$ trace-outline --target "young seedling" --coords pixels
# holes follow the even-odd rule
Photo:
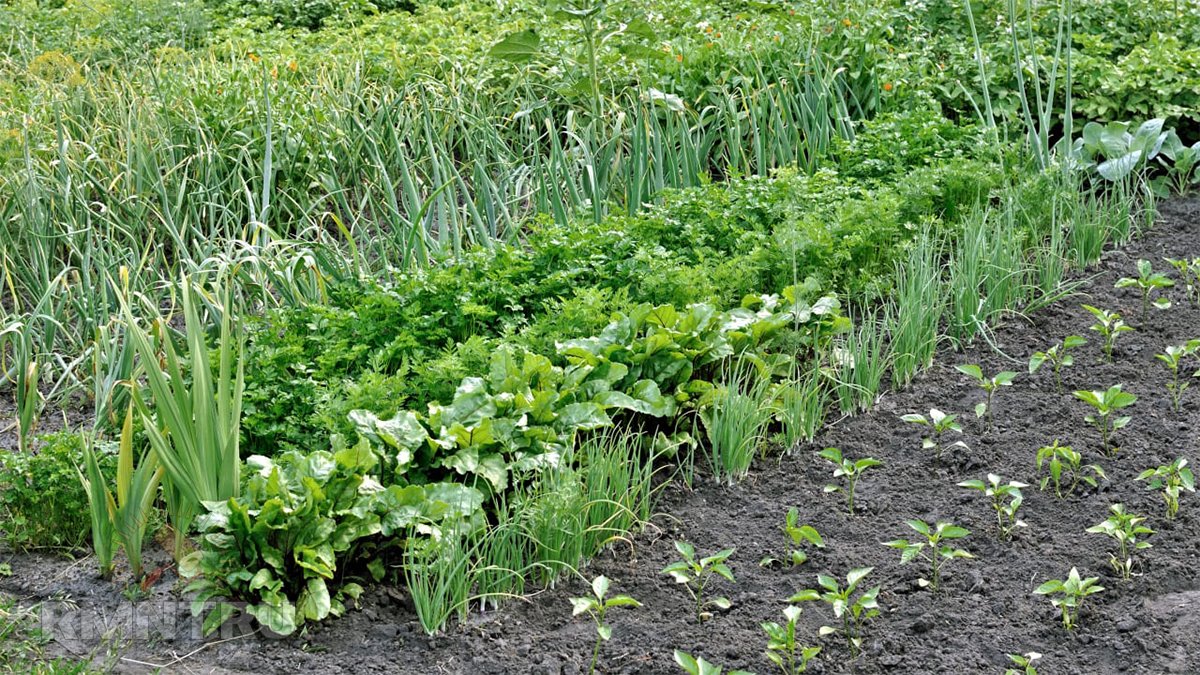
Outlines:
[[[742,675],[752,675],[754,674],[743,670],[733,670],[726,673],[722,667],[711,663],[700,657],[694,657],[687,653],[680,650],[674,650],[674,662],[690,675]]]
[[[934,590],[938,590],[942,568],[951,560],[974,557],[971,553],[953,546],[946,542],[967,537],[970,533],[966,529],[947,522],[938,522],[933,527],[920,519],[906,520],[907,525],[923,537],[917,540],[899,539],[887,542],[883,545],[902,550],[901,565],[906,564],[918,558],[925,560],[931,565],[931,575],[929,579],[918,579],[918,584],[923,587],[927,586]]]
[[[1196,353],[1200,348],[1200,338],[1181,345],[1172,345],[1165,347],[1164,353],[1156,354],[1156,358],[1163,362],[1171,372],[1173,378],[1167,383],[1166,387],[1171,398],[1173,408],[1177,412],[1181,411],[1183,394],[1190,385],[1186,380],[1181,380],[1180,372],[1183,359]],[[1193,377],[1200,377],[1200,369],[1193,373]]]
[[[1035,352],[1029,360],[1028,373],[1033,374],[1043,365],[1049,363],[1052,368],[1057,389],[1061,392],[1063,388],[1061,373],[1063,367],[1072,366],[1074,362],[1071,350],[1085,345],[1088,341],[1080,336],[1068,336],[1062,341],[1050,347],[1044,352]]]
[[[918,414],[906,414],[901,417],[902,421],[914,424],[919,424],[929,428],[932,435],[922,439],[922,447],[926,450],[935,450],[935,460],[940,461],[943,452],[946,447],[960,447],[967,449],[966,445],[961,441],[954,442],[948,446],[943,445],[942,437],[948,430],[962,435],[962,427],[956,420],[956,415],[945,413],[935,408],[929,411],[929,416]]]
[[[1195,478],[1187,459],[1180,457],[1170,464],[1160,466],[1153,469],[1147,469],[1137,476],[1136,480],[1149,480],[1148,488],[1154,490],[1161,490],[1166,504],[1166,519],[1174,519],[1179,509],[1180,496],[1182,491],[1195,492]]]
[[[991,505],[997,515],[999,531],[1004,539],[1011,539],[1016,529],[1025,527],[1027,525],[1017,517],[1018,511],[1023,501],[1022,489],[1029,485],[1015,481],[1002,484],[1002,478],[998,475],[988,473],[986,482],[976,479],[960,482],[959,486],[980,491],[990,499]]]
[[[1035,652],[1028,652],[1022,655],[1010,654],[1006,655],[1010,661],[1021,669],[1010,668],[1005,671],[1005,675],[1038,675],[1038,671],[1032,664],[1043,656],[1039,653]]]
[[[973,378],[977,384],[986,394],[986,401],[976,405],[975,410],[977,418],[983,418],[986,414],[986,425],[985,432],[990,432],[993,424],[993,403],[995,391],[1001,387],[1011,386],[1017,374],[1011,371],[1002,371],[991,377],[986,377],[978,365],[971,364],[957,365],[956,370]]]
[[[1170,300],[1161,296],[1151,302],[1151,295],[1162,289],[1174,286],[1174,282],[1164,274],[1153,271],[1150,261],[1142,259],[1137,262],[1138,278],[1123,277],[1115,283],[1115,288],[1137,287],[1141,295],[1141,321],[1144,322],[1151,303],[1158,310],[1168,309],[1171,305]]]
[[[1044,583],[1035,590],[1035,594],[1048,596],[1053,606],[1060,610],[1062,622],[1065,629],[1071,631],[1078,623],[1081,609],[1084,601],[1087,597],[1105,590],[1103,586],[1098,585],[1099,577],[1081,578],[1076,568],[1072,567],[1066,580],[1051,580]]]
[[[1117,554],[1110,554],[1110,566],[1126,580],[1130,579],[1132,573],[1133,561],[1132,555],[1134,551],[1150,548],[1150,543],[1138,540],[1141,536],[1155,533],[1152,529],[1142,525],[1146,518],[1125,512],[1124,505],[1118,503],[1110,506],[1110,516],[1104,521],[1087,529],[1087,533],[1104,534],[1110,537],[1117,543],[1118,549]]]
[[[823,636],[837,633],[841,633],[846,639],[852,655],[857,656],[861,649],[866,622],[880,615],[877,597],[882,587],[876,586],[854,596],[861,581],[873,571],[873,567],[852,569],[847,575],[845,587],[840,586],[835,578],[824,575],[818,575],[818,583],[821,589],[804,589],[789,598],[788,602],[823,601],[831,607],[835,619],[841,620],[841,627],[822,626],[818,633]]]
[[[1100,465],[1094,464],[1082,465],[1082,455],[1069,446],[1061,446],[1057,438],[1052,445],[1040,448],[1037,453],[1037,469],[1040,473],[1045,464],[1049,472],[1041,481],[1040,489],[1044,491],[1052,482],[1057,497],[1064,498],[1073,494],[1081,481],[1095,488],[1099,479],[1107,479]]]
[[[611,598],[606,598],[611,583],[607,577],[600,575],[591,581],[592,596],[588,597],[570,598],[573,608],[572,616],[578,616],[585,613],[591,617],[596,626],[597,638],[594,645],[589,674],[595,673],[596,668],[602,643],[610,640],[613,631],[606,621],[607,610],[617,607],[640,607],[641,603],[631,597],[624,595],[618,595]]]
[[[843,457],[841,449],[831,447],[822,451],[818,454],[835,465],[834,478],[843,478],[846,483],[845,487],[831,484],[824,487],[824,493],[842,492],[846,495],[848,512],[853,517],[855,509],[855,494],[856,484],[864,472],[873,467],[881,466],[882,462],[870,457],[854,460]]]
[[[763,622],[761,626],[768,638],[766,658],[780,668],[783,675],[793,675],[806,671],[809,661],[822,651],[820,647],[802,647],[796,643],[796,625],[801,612],[800,606],[790,605],[782,611],[787,622],[782,625],[775,622]]]
[[[1086,304],[1081,306],[1096,318],[1096,322],[1088,329],[1096,331],[1104,337],[1103,352],[1110,363],[1113,359],[1113,352],[1117,339],[1121,333],[1135,330],[1126,324],[1119,313],[1100,309]]]
[[[1101,434],[1103,450],[1114,457],[1120,449],[1109,445],[1112,434],[1128,425],[1131,420],[1131,416],[1116,416],[1116,411],[1126,408],[1137,401],[1137,397],[1133,394],[1122,391],[1120,384],[1112,386],[1104,391],[1090,391],[1082,390],[1074,392],[1074,396],[1093,407],[1095,412],[1086,416],[1084,420],[1095,426]]]
[[[782,529],[789,538],[794,547],[789,554],[788,558],[793,566],[797,566],[807,561],[808,556],[801,546],[806,543],[820,549],[825,547],[823,538],[815,528],[809,525],[800,525],[798,521],[799,513],[797,508],[791,507],[785,517],[785,523]],[[779,563],[778,559],[769,556],[760,561],[760,566],[767,567]]]
[[[1184,287],[1185,295],[1191,301],[1200,305],[1200,258],[1193,258],[1193,260],[1168,258],[1164,260],[1173,267],[1179,275]]]
[[[701,622],[711,617],[712,613],[708,611],[709,607],[724,610],[732,605],[726,597],[706,598],[705,591],[714,574],[719,576],[731,583],[735,583],[734,575],[725,562],[733,553],[735,549],[731,548],[722,550],[710,556],[697,558],[694,546],[684,541],[677,541],[674,546],[684,559],[666,566],[661,573],[669,575],[679,584],[685,587],[694,600],[697,621]]]

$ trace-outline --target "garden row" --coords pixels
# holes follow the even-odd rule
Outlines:
[[[474,597],[489,603],[550,583],[647,520],[664,470],[737,482],[772,437],[787,448],[814,437],[830,413],[858,413],[929,366],[943,332],[961,348],[1013,311],[1031,312],[1054,301],[1067,271],[1083,269],[1152,221],[1157,198],[1194,185],[1200,146],[1188,146],[1159,119],[1082,126],[1048,94],[1061,91],[1057,57],[1033,56],[1032,81],[988,76],[986,59],[952,59],[952,68],[979,67],[981,106],[973,112],[943,86],[903,86],[942,54],[919,38],[936,8],[888,35],[895,7],[848,17],[760,8],[779,31],[741,15],[736,49],[721,49],[722,26],[662,19],[666,38],[713,43],[711,59],[657,48],[654,27],[613,19],[597,4],[554,18],[562,34],[546,38],[539,8],[527,8],[510,31],[491,36],[469,75],[435,86],[412,73],[446,73],[435,65],[387,78],[347,73],[344,61],[322,68],[227,45],[165,53],[132,84],[104,59],[82,66],[64,53],[15,51],[30,73],[5,82],[33,109],[4,151],[1,258],[7,280],[0,355],[12,386],[18,453],[0,460],[5,537],[13,546],[76,546],[87,529],[103,575],[126,579],[117,554],[123,548],[138,593],[148,530],[164,525],[209,631],[244,610],[278,634],[342,612],[374,582],[403,583],[427,632],[466,618]],[[987,22],[987,36],[957,40],[1017,61],[1069,33],[1075,19],[1051,12],[1009,47],[997,38],[1023,16],[1014,8],[960,16],[956,30]],[[44,453],[32,452],[39,417],[79,397],[92,415],[91,433],[59,436]],[[1092,395],[1104,421],[1128,394],[1107,389]],[[328,28],[356,36],[394,14]],[[1073,340],[1043,354],[1059,371]],[[1060,467],[1074,457],[1052,444],[1045,461]],[[955,420],[932,412],[923,422],[944,433]],[[591,57],[554,70],[570,46]],[[1099,324],[1118,336],[1118,318],[1096,308]],[[914,50],[912,62],[888,65],[895,47]],[[1163,352],[1179,368],[1195,349]],[[971,372],[993,391],[1009,380]],[[1153,269],[1130,282],[1153,289]],[[58,14],[27,10],[34,23]]]
[[[462,655],[490,644],[496,673],[526,663],[535,673],[602,665],[604,672],[671,672],[671,660],[689,672],[721,672],[713,663],[753,666],[766,662],[775,672],[800,673],[810,664],[829,672],[999,672],[1008,653],[1015,673],[1035,673],[1043,664],[1058,673],[1188,672],[1196,666],[1192,622],[1197,614],[1190,576],[1197,519],[1186,503],[1196,484],[1188,457],[1198,407],[1188,381],[1200,375],[1196,335],[1196,259],[1176,260],[1178,271],[1120,255],[1108,257],[1107,288],[1078,287],[1109,311],[1064,298],[1025,325],[1007,325],[989,336],[989,344],[970,349],[980,366],[946,350],[946,363],[870,412],[800,445],[794,456],[761,462],[748,485],[679,490],[668,500],[671,517],[630,542],[637,555],[627,556],[623,544],[588,567],[592,585],[577,580],[505,618],[486,619],[436,648],[405,647],[420,665],[465,670],[485,663]],[[1195,253],[1191,224],[1173,223],[1170,244],[1134,245],[1143,254]],[[524,639],[543,635],[542,658],[519,657]],[[999,368],[1028,353],[1028,375]],[[599,633],[567,616],[570,611],[595,618]],[[1089,328],[1096,339],[1067,334],[1073,327]],[[371,610],[389,616],[404,613],[369,602]],[[937,406],[929,415],[906,412],[931,403]],[[937,409],[970,410],[972,420]],[[1135,318],[1126,326],[1117,309]],[[920,426],[922,438],[903,430]],[[317,645],[341,632],[334,627]]]
[[[244,377],[230,315],[225,313],[216,361],[210,363],[198,310],[202,297],[189,288],[183,295],[189,366],[185,368],[165,332],[140,328],[127,303],[123,310],[141,364],[165,363],[163,370],[144,369],[147,395],[135,388],[119,441],[117,491],[111,494],[93,449],[85,448],[95,547],[103,575],[111,575],[118,543],[141,578],[141,545],[163,478],[173,487],[162,494],[179,556],[194,522],[201,532],[201,550],[180,561],[200,611],[213,598],[204,626],[210,631],[244,610],[277,633],[292,633],[301,623],[340,614],[366,583],[403,578],[426,630],[437,631],[453,616],[465,618],[470,597],[499,598],[521,593],[529,580],[548,583],[645,518],[655,462],[671,455],[691,473],[696,464],[728,483],[744,477],[770,426],[778,420],[785,445],[814,437],[831,403],[850,413],[872,405],[890,366],[896,386],[930,363],[944,309],[949,310],[951,334],[965,342],[1005,311],[1033,307],[1056,294],[1067,258],[1087,264],[1110,239],[1125,240],[1135,231],[1128,204],[1114,198],[1094,203],[1112,211],[1112,222],[1093,218],[1091,234],[1078,227],[1056,242],[1059,222],[1022,202],[1060,180],[1053,174],[1002,193],[1006,211],[998,214],[982,203],[966,211],[960,232],[922,231],[909,264],[897,268],[897,304],[850,327],[833,296],[818,296],[813,285],[788,287],[781,296],[749,295],[738,309],[720,312],[710,305],[637,305],[615,317],[597,336],[558,340],[552,354],[540,354],[513,344],[494,343],[486,375],[464,377],[450,399],[382,418],[364,409],[348,413],[358,441],[335,433],[332,451],[289,451],[273,459],[256,455],[247,460],[248,481],[239,476],[237,434]],[[941,241],[953,242],[945,299],[937,298]],[[988,273],[979,275],[970,245],[986,241],[993,252]],[[135,408],[153,452],[135,456]],[[1076,194],[1051,193],[1069,209],[1089,209]],[[1150,134],[1160,145],[1169,133],[1147,126],[1126,144]],[[1009,377],[987,378],[975,369],[982,386],[993,391]],[[1103,326],[1117,336],[1116,319],[1096,309]],[[846,460],[841,471],[851,476],[870,465]],[[1130,284],[1164,283],[1148,271]],[[594,435],[617,422],[626,433]],[[1010,250],[1009,270],[996,252]],[[563,527],[569,513],[578,529]],[[261,371],[249,363],[250,381]]]

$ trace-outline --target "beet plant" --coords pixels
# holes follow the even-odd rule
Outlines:
[[[727,597],[708,598],[705,592],[714,575],[722,577],[731,583],[735,583],[734,575],[726,563],[727,559],[735,552],[734,548],[724,549],[710,556],[698,558],[694,546],[686,541],[676,541],[675,546],[683,559],[669,565],[662,570],[662,574],[668,574],[679,584],[684,586],[694,601],[696,618],[700,623],[713,615],[708,611],[709,607],[724,610],[732,606]]]
[[[1150,548],[1152,544],[1140,540],[1142,536],[1151,534],[1155,531],[1142,524],[1146,518],[1125,511],[1123,504],[1110,505],[1110,516],[1100,523],[1086,529],[1088,533],[1108,535],[1117,545],[1117,552],[1110,555],[1110,565],[1125,581],[1131,578],[1134,552]]]
[[[962,435],[962,427],[956,420],[956,416],[934,408],[929,410],[929,417],[916,413],[902,415],[901,420],[909,423],[922,425],[928,428],[931,435],[922,439],[922,449],[935,451],[935,460],[940,461],[944,450],[948,447],[960,447],[967,449],[966,444],[961,441],[957,441],[947,446],[943,444],[942,438],[945,433],[952,431]]]
[[[1089,329],[1097,332],[1104,337],[1103,350],[1107,361],[1111,362],[1113,358],[1113,352],[1117,339],[1121,333],[1134,331],[1134,329],[1126,324],[1119,313],[1101,309],[1086,304],[1081,306],[1094,316],[1097,321]]]
[[[1172,130],[1168,134],[1161,149],[1161,155],[1170,158],[1172,162],[1167,172],[1167,180],[1174,193],[1185,194],[1200,177],[1197,172],[1200,167],[1200,141],[1188,146],[1183,143],[1176,132]]]
[[[844,457],[840,449],[831,447],[822,451],[818,454],[835,465],[834,478],[842,478],[845,482],[844,486],[831,484],[825,486],[823,490],[827,493],[842,492],[846,495],[848,513],[853,517],[855,509],[855,496],[856,486],[863,473],[874,467],[881,466],[882,462],[870,457],[854,460]]]
[[[1044,364],[1050,364],[1054,376],[1057,389],[1061,392],[1063,388],[1061,372],[1064,367],[1068,367],[1074,365],[1074,359],[1071,350],[1081,347],[1088,342],[1084,337],[1072,335],[1067,337],[1043,351],[1034,352],[1029,361],[1028,372],[1033,375]]]
[[[1044,491],[1052,483],[1057,497],[1064,498],[1073,494],[1081,482],[1096,488],[1099,479],[1106,479],[1103,469],[1097,464],[1082,465],[1082,455],[1069,446],[1064,446],[1056,439],[1052,445],[1039,448],[1036,458],[1037,469],[1040,473],[1045,465],[1048,474],[1040,481],[1040,489]]]
[[[1115,456],[1120,448],[1109,446],[1112,434],[1128,425],[1131,420],[1131,416],[1118,416],[1116,412],[1132,405],[1138,400],[1134,394],[1122,391],[1122,386],[1114,385],[1103,391],[1094,390],[1090,391],[1085,390],[1075,391],[1074,396],[1091,406],[1095,411],[1085,416],[1085,421],[1095,426],[1100,433],[1102,442],[1102,449],[1111,456]]]
[[[584,597],[570,598],[573,607],[572,616],[578,616],[585,613],[589,615],[595,624],[597,635],[593,650],[589,671],[589,675],[595,673],[601,647],[603,643],[611,639],[612,631],[606,620],[607,611],[612,608],[625,607],[631,608],[640,607],[641,603],[629,596],[619,595],[610,598],[606,597],[611,583],[607,577],[600,575],[591,581],[592,596]]]
[[[922,536],[913,540],[901,539],[885,542],[885,546],[901,550],[901,564],[905,565],[919,558],[930,564],[931,572],[929,579],[919,578],[917,583],[922,587],[928,586],[931,590],[938,590],[943,566],[954,559],[973,558],[972,554],[965,550],[957,548],[949,542],[966,537],[971,533],[964,528],[947,522],[939,522],[932,526],[918,518],[905,521],[908,526]]]
[[[797,623],[801,613],[800,607],[791,604],[782,611],[786,620],[783,625],[776,622],[764,622],[760,625],[768,637],[766,658],[778,667],[783,675],[793,675],[806,671],[809,662],[821,652],[821,647],[809,647],[799,645],[796,638]]]
[[[994,419],[993,410],[994,393],[1001,387],[1010,387],[1017,374],[1011,371],[1002,371],[990,377],[986,376],[978,365],[972,364],[956,365],[958,371],[969,376],[974,379],[976,383],[986,394],[986,400],[976,405],[975,410],[977,418],[986,418],[985,432],[990,432],[992,428]]]
[[[1171,306],[1170,300],[1162,296],[1152,300],[1152,296],[1163,289],[1175,286],[1174,282],[1163,273],[1153,271],[1151,262],[1145,259],[1137,260],[1137,270],[1138,274],[1137,278],[1125,277],[1118,280],[1114,287],[1119,289],[1132,287],[1139,289],[1141,300],[1141,321],[1145,321],[1149,309],[1151,305],[1160,310],[1167,309]]]
[[[1078,624],[1081,610],[1085,599],[1090,596],[1105,591],[1104,587],[1099,585],[1099,577],[1081,578],[1077,569],[1072,567],[1066,580],[1049,580],[1034,590],[1035,594],[1047,596],[1054,607],[1060,611],[1063,627],[1069,631],[1074,629]]]
[[[1195,493],[1195,478],[1186,458],[1180,457],[1171,463],[1154,468],[1145,470],[1137,476],[1136,480],[1148,480],[1148,489],[1161,491],[1164,500],[1166,504],[1166,519],[1174,519],[1178,512],[1180,505],[1180,496],[1183,491]]]
[[[878,595],[881,589],[878,585],[859,593],[859,586],[863,579],[873,571],[873,567],[854,568],[847,574],[845,586],[840,585],[837,579],[826,575],[817,575],[819,589],[806,589],[799,591],[790,598],[788,602],[822,601],[829,605],[836,620],[840,621],[840,626],[822,626],[819,630],[819,635],[841,634],[846,640],[852,656],[857,656],[861,651],[867,622],[879,615]]]
[[[969,480],[958,483],[959,486],[980,491],[990,500],[990,504],[997,516],[998,527],[1002,538],[1011,539],[1016,529],[1026,527],[1026,523],[1018,518],[1018,511],[1023,502],[1022,489],[1029,485],[1016,481],[1002,482],[1002,478],[998,475],[988,473],[986,482],[978,479]]]

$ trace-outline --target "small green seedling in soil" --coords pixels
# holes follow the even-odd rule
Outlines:
[[[789,598],[788,602],[823,601],[831,607],[835,619],[841,620],[841,627],[822,626],[818,633],[823,636],[837,633],[841,633],[846,639],[852,655],[856,657],[861,650],[866,623],[880,614],[877,597],[882,587],[876,586],[854,596],[861,581],[873,571],[873,567],[851,569],[847,575],[845,587],[840,586],[835,578],[824,575],[818,575],[818,583],[821,589],[804,589]]]
[[[991,377],[986,377],[978,365],[971,364],[957,365],[956,370],[973,378],[978,386],[986,393],[986,400],[975,407],[976,418],[983,418],[986,414],[986,425],[985,432],[990,432],[993,424],[993,401],[996,390],[1002,387],[1010,386],[1018,373],[1010,371],[1002,371]]]
[[[959,486],[980,491],[990,499],[991,505],[997,515],[999,531],[1004,539],[1011,539],[1016,529],[1026,527],[1025,523],[1017,517],[1018,511],[1023,501],[1022,489],[1029,485],[1015,481],[1002,483],[1002,478],[998,475],[988,473],[986,482],[976,479],[960,482]]]
[[[881,466],[882,462],[870,457],[854,460],[843,457],[840,449],[831,447],[822,451],[818,454],[835,465],[834,478],[843,478],[846,483],[845,487],[831,484],[824,487],[825,493],[842,492],[846,495],[848,512],[853,517],[855,509],[855,491],[857,483],[864,472],[873,467]]]
[[[1053,606],[1060,610],[1063,627],[1069,631],[1077,625],[1084,600],[1089,596],[1103,591],[1105,587],[1098,585],[1099,577],[1081,578],[1076,568],[1072,567],[1066,580],[1051,580],[1044,583],[1035,590],[1035,594],[1048,596]]]
[[[1082,465],[1082,455],[1069,446],[1061,446],[1057,438],[1052,445],[1039,448],[1036,458],[1037,469],[1040,473],[1044,464],[1050,473],[1041,480],[1040,489],[1044,491],[1052,483],[1057,497],[1064,498],[1073,494],[1081,482],[1096,488],[1099,479],[1106,479],[1103,469],[1097,464]]]
[[[798,521],[799,517],[799,512],[797,508],[791,507],[785,517],[785,523],[782,529],[794,546],[788,557],[793,566],[797,566],[807,561],[808,556],[801,546],[806,543],[817,548],[825,548],[824,539],[815,528],[809,525],[800,525]],[[768,567],[781,561],[769,556],[760,561],[760,566]]]
[[[606,598],[611,583],[607,577],[601,575],[592,580],[591,585],[593,595],[589,597],[570,598],[573,608],[573,616],[578,616],[585,613],[591,617],[596,626],[597,638],[594,645],[589,674],[595,672],[602,643],[610,640],[613,631],[606,621],[607,610],[617,607],[627,607],[631,608],[640,607],[641,603],[631,597],[624,595],[618,595],[611,598]]]
[[[726,597],[707,598],[704,593],[714,574],[723,578],[731,583],[735,583],[734,574],[725,562],[734,552],[734,548],[724,549],[710,556],[697,558],[694,546],[684,541],[677,541],[675,545],[678,552],[682,555],[683,559],[665,567],[661,573],[669,575],[679,584],[685,587],[694,600],[697,621],[704,621],[712,616],[709,607],[724,610],[732,605]]]
[[[1005,671],[1005,675],[1038,675],[1038,670],[1033,666],[1034,662],[1042,657],[1041,653],[1033,652],[1028,652],[1022,655],[1012,654],[1006,655],[1010,661],[1021,669],[1010,668]]]
[[[768,638],[766,658],[777,666],[784,675],[793,675],[806,671],[809,661],[822,651],[820,647],[803,647],[797,644],[796,637],[797,622],[801,613],[800,606],[790,605],[782,611],[787,622],[782,625],[775,622],[763,622],[761,626]]]
[[[1120,384],[1112,386],[1104,391],[1090,391],[1082,390],[1074,392],[1074,396],[1093,407],[1095,412],[1086,416],[1084,420],[1095,426],[1101,434],[1103,450],[1114,457],[1120,449],[1109,445],[1112,434],[1128,425],[1131,420],[1130,416],[1115,416],[1116,411],[1127,408],[1138,400],[1134,394],[1123,392]]]
[[[915,540],[901,539],[885,542],[886,546],[898,549],[902,551],[901,564],[906,564],[919,557],[931,564],[931,574],[929,579],[918,579],[918,583],[922,588],[927,586],[933,590],[938,590],[942,568],[951,560],[974,557],[971,553],[955,547],[946,542],[966,537],[971,533],[964,528],[947,522],[939,522],[932,526],[920,519],[906,520],[907,525],[923,537]]]
[[[1111,362],[1116,341],[1121,333],[1135,330],[1126,324],[1119,313],[1100,309],[1086,304],[1081,306],[1096,318],[1096,322],[1088,328],[1101,334],[1104,339],[1103,350],[1107,360]]]
[[[674,650],[674,662],[690,675],[731,675],[752,675],[754,674],[743,670],[735,670],[725,673],[723,668],[709,662],[702,658],[696,657],[680,650]]]
[[[1062,392],[1063,386],[1061,374],[1062,368],[1072,366],[1074,362],[1073,357],[1070,351],[1086,344],[1087,340],[1080,336],[1068,336],[1062,341],[1050,347],[1044,352],[1035,352],[1029,360],[1028,373],[1033,374],[1044,364],[1050,364],[1054,375],[1057,389]]]
[[[1104,521],[1087,529],[1087,533],[1104,534],[1110,537],[1117,543],[1118,552],[1110,555],[1110,565],[1125,580],[1131,579],[1133,563],[1133,552],[1150,548],[1150,543],[1138,540],[1144,535],[1154,534],[1153,530],[1143,524],[1147,518],[1126,512],[1123,505],[1118,503],[1110,506],[1110,516]]]
[[[1186,380],[1182,380],[1180,372],[1183,359],[1196,353],[1200,348],[1200,340],[1192,340],[1183,345],[1172,345],[1165,347],[1164,353],[1156,354],[1156,358],[1163,362],[1171,372],[1172,378],[1166,386],[1172,402],[1173,409],[1177,412],[1181,412],[1183,395],[1190,385]],[[1192,377],[1200,377],[1200,369],[1194,373]]]
[[[914,424],[919,424],[929,428],[932,435],[922,439],[922,447],[926,450],[935,450],[935,460],[940,461],[943,452],[946,447],[960,447],[968,449],[964,442],[958,441],[947,446],[943,445],[942,437],[946,432],[952,431],[962,435],[962,427],[956,420],[956,415],[945,413],[937,409],[930,409],[928,417],[920,414],[906,414],[901,417],[902,421]]]
[[[1171,306],[1170,299],[1160,297],[1151,301],[1151,296],[1162,289],[1174,286],[1174,282],[1163,273],[1154,272],[1150,261],[1142,259],[1137,262],[1138,278],[1125,277],[1118,280],[1114,288],[1125,288],[1134,287],[1138,288],[1141,294],[1141,319],[1144,323],[1151,303],[1156,309],[1165,310]]]
[[[1149,480],[1148,488],[1154,490],[1160,490],[1166,503],[1166,519],[1174,519],[1179,509],[1180,496],[1182,491],[1195,492],[1195,479],[1187,459],[1180,457],[1170,464],[1160,466],[1153,469],[1147,469],[1137,476],[1137,480]]]
[[[1175,268],[1183,283],[1185,295],[1188,299],[1200,305],[1200,258],[1194,258],[1190,260],[1165,258],[1166,262]]]

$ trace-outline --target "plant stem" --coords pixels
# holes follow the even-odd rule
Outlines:
[[[594,675],[598,661],[598,657],[602,642],[602,638],[598,633],[595,643],[592,656],[591,664],[589,670],[589,675]]]

